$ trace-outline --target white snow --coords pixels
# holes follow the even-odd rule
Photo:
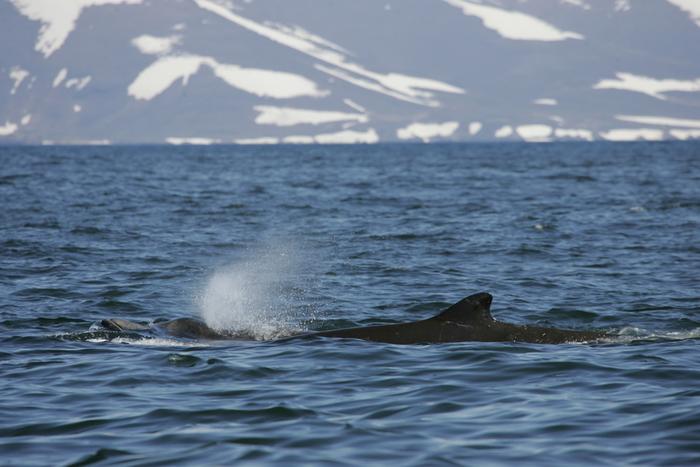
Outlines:
[[[195,74],[199,69],[203,61],[202,57],[187,55],[188,56],[167,57],[161,58],[156,61],[140,72],[134,81],[128,86],[128,94],[138,100],[150,100],[157,96],[169,88],[178,79],[182,80],[183,87],[186,85],[191,75]]]
[[[690,19],[696,23],[700,28],[700,1],[696,0],[666,0],[670,3],[676,6],[687,13],[688,13]]]
[[[316,83],[300,75],[284,72],[252,68],[245,68],[229,64],[221,64],[214,62],[207,63],[212,67],[215,75],[231,86],[261,97],[270,97],[280,99],[299,97],[303,96],[322,97],[329,95],[328,91],[319,90]]]
[[[74,87],[78,90],[81,90],[87,86],[90,82],[92,78],[89,75],[82,78],[71,78],[67,80],[66,79],[68,75],[68,70],[64,66],[57,74],[53,81],[52,86],[55,88],[61,86],[65,82],[65,87],[69,89]]]
[[[73,78],[66,80],[65,87],[69,89],[73,87],[77,90],[81,90],[87,86],[90,82],[92,78],[89,75],[82,78]]]
[[[700,128],[700,120],[692,119],[683,119],[659,116],[644,116],[622,115],[617,115],[614,117],[618,120],[649,125],[672,126],[677,127]]]
[[[283,138],[283,143],[288,144],[312,144],[316,141],[313,136],[299,135],[291,135]]]
[[[165,140],[167,144],[178,145],[209,145],[218,143],[222,142],[218,139],[216,139],[201,137],[169,137]]]
[[[254,122],[261,125],[292,126],[303,124],[317,125],[325,123],[344,121],[353,121],[365,124],[368,120],[367,116],[363,114],[332,111],[324,111],[284,107],[264,106],[255,106],[254,109],[259,113]]]
[[[314,82],[302,76],[290,73],[250,68],[245,68],[230,64],[221,64],[210,57],[194,55],[182,55],[161,57],[144,69],[128,87],[128,94],[139,100],[151,100],[169,88],[176,80],[182,80],[183,86],[187,84],[189,77],[198,72],[201,66],[205,65],[210,67],[216,76],[231,86],[261,97],[269,97],[281,99],[304,96],[321,97],[328,93],[319,90]]]
[[[66,68],[62,68],[57,74],[53,81],[53,88],[55,88],[59,86],[65,79],[67,75],[67,70]]]
[[[83,140],[79,139],[77,140],[66,140],[62,141],[48,140],[42,140],[42,145],[46,145],[50,146],[55,145],[81,145],[100,146],[111,145],[111,141],[107,139]]]
[[[550,98],[538,98],[532,102],[538,105],[550,106],[554,106],[558,105],[558,101],[556,99]]]
[[[74,29],[83,9],[92,6],[127,4],[139,4],[143,0],[14,0],[10,0],[21,14],[33,21],[38,21],[42,23],[40,27],[35,49],[47,58],[62,46],[69,35]]]
[[[497,138],[505,138],[509,137],[513,134],[513,130],[511,126],[510,125],[506,125],[501,127],[495,131],[494,136]]]
[[[20,123],[24,126],[28,125],[31,121],[31,114],[25,114],[20,121]]]
[[[413,99],[405,96],[400,93],[387,89],[380,84],[366,79],[356,77],[340,69],[326,66],[319,64],[315,64],[314,67],[319,70],[333,77],[347,82],[354,85],[368,90],[386,95],[399,100],[421,104]],[[440,105],[437,101],[431,100],[421,103],[424,105],[432,107],[436,107]]]
[[[628,11],[632,8],[631,7],[629,0],[615,0],[615,4],[614,5],[615,11],[619,11],[624,12]]]
[[[582,0],[560,0],[560,3],[565,4],[567,4],[578,7],[584,10],[590,10],[591,6],[587,3]]]
[[[454,120],[442,123],[413,123],[403,128],[397,129],[396,134],[398,138],[402,140],[413,139],[421,139],[425,144],[434,138],[446,138],[451,136],[456,131],[460,124]]]
[[[300,39],[315,43],[323,47],[327,47],[328,48],[344,54],[349,54],[351,53],[341,46],[314,34],[298,26],[288,27],[282,24],[269,22],[264,22],[265,26],[276,29],[282,32],[296,37]]]
[[[145,34],[132,39],[131,43],[142,53],[152,55],[160,55],[169,53],[175,45],[179,43],[181,39],[181,36],[175,35],[164,37],[159,37]]]
[[[583,139],[589,141],[593,141],[594,137],[592,131],[584,129],[575,129],[555,128],[554,133],[555,137],[560,138]]]
[[[565,120],[560,116],[555,115],[551,115],[551,116],[547,117],[551,120],[555,122],[559,125],[563,125],[565,122]]]
[[[14,95],[21,84],[25,78],[29,77],[29,72],[19,66],[15,66],[10,69],[9,76],[14,82],[13,86],[10,92],[10,94]]]
[[[463,0],[443,0],[449,4],[462,10],[465,15],[478,17],[485,27],[494,31],[505,38],[513,40],[542,41],[560,41],[568,39],[584,39],[583,35],[574,32],[564,31],[536,17],[521,12],[509,10]]]
[[[355,144],[359,143],[368,144],[373,144],[379,141],[378,135],[374,129],[371,128],[364,132],[348,130],[335,133],[320,134],[315,136],[314,138],[317,143],[324,144]]]
[[[604,139],[611,141],[633,141],[638,140],[657,141],[663,139],[663,131],[658,129],[641,128],[643,129],[612,129],[606,132],[600,132],[600,136]]]
[[[550,137],[552,133],[552,126],[541,124],[531,124],[529,125],[521,125],[516,128],[517,134],[524,140],[528,142],[545,142],[550,141]]]
[[[482,123],[477,121],[473,122],[471,122],[468,127],[468,131],[471,136],[473,136],[477,134],[482,128]]]
[[[73,107],[73,111],[76,113],[80,112],[82,110],[82,106],[81,105],[75,104]]]
[[[14,123],[7,121],[6,121],[4,125],[0,127],[0,136],[8,136],[16,132],[18,128],[18,126]]]
[[[347,105],[354,110],[355,110],[362,113],[367,113],[366,109],[364,107],[348,98],[347,98],[342,101]]]
[[[700,139],[700,130],[671,129],[669,132],[674,138],[682,140],[693,139]]]
[[[371,128],[366,131],[354,131],[348,130],[332,133],[319,134],[314,136],[308,135],[290,135],[281,139],[274,137],[246,138],[234,140],[236,144],[277,144],[281,142],[287,144],[311,144],[315,143],[322,144],[373,144],[379,141],[378,135],[374,129]]]
[[[271,144],[278,144],[279,139],[275,137],[262,137],[258,138],[246,138],[233,140],[236,144],[247,145]]]
[[[662,79],[658,79],[629,73],[619,72],[616,75],[617,79],[605,79],[601,80],[593,86],[593,89],[616,89],[642,93],[658,99],[665,100],[668,98],[663,93],[670,92],[695,92],[700,91],[700,79],[692,80]]]
[[[369,70],[358,64],[348,61],[340,46],[329,47],[326,40],[307,32],[300,34],[298,29],[291,33],[287,31],[265,25],[246,18],[211,0],[194,0],[199,7],[215,14],[229,21],[277,43],[295,50],[334,67],[330,68],[317,64],[315,68],[358,86],[402,100],[422,105],[437,107],[441,104],[433,98],[432,91],[462,94],[463,89],[435,80],[427,79],[394,73],[383,74]],[[313,36],[313,40],[308,37]]]

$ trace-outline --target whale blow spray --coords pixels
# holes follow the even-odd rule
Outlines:
[[[253,338],[264,340],[295,334],[304,331],[300,323],[311,318],[313,311],[309,305],[304,303],[306,288],[297,284],[304,281],[303,276],[298,273],[302,270],[300,258],[293,247],[268,246],[257,250],[248,258],[218,270],[209,277],[202,296],[197,299],[201,318],[213,329],[247,335]]]

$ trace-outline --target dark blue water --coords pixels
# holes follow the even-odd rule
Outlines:
[[[700,147],[697,143],[594,144],[394,145],[334,147],[0,147],[0,463],[4,465],[116,464],[137,465],[203,464],[457,465],[698,465],[700,458]],[[301,331],[422,319],[479,290],[494,294],[493,313],[498,320],[579,329],[605,329],[617,337],[595,344],[464,343],[402,346],[341,339],[307,339],[275,343],[271,339]],[[212,325],[251,333],[260,340],[217,343],[106,332],[98,323],[113,316],[144,322],[197,315]]]

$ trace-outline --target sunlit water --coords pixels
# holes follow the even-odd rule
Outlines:
[[[697,143],[609,144],[394,145],[335,147],[226,147],[0,148],[0,464],[187,464],[472,465],[698,465],[700,461],[700,147]],[[499,320],[576,329],[605,329],[616,337],[599,344],[538,345],[519,343],[472,343],[400,346],[341,339],[308,339],[274,342],[275,338],[313,330],[424,319],[472,292],[492,292],[494,314]],[[239,333],[255,340],[202,343],[155,334],[107,332],[99,326],[100,319],[114,317],[149,323],[182,316],[198,316],[215,328]]]

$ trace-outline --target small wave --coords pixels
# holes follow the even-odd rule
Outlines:
[[[108,230],[96,227],[97,226],[77,226],[70,231],[71,234],[82,235],[103,235],[109,232]]]
[[[154,347],[208,347],[211,345],[207,342],[182,340],[171,338],[147,337],[143,336],[139,337],[123,337],[120,336],[112,338],[102,337],[89,338],[85,340],[86,342],[95,343],[127,344],[132,345]]]
[[[700,328],[681,331],[664,331],[660,332],[654,331],[649,331],[645,329],[636,327],[624,327],[616,335],[604,340],[614,343],[630,343],[642,341],[675,341],[692,339],[696,339],[700,338]]]

